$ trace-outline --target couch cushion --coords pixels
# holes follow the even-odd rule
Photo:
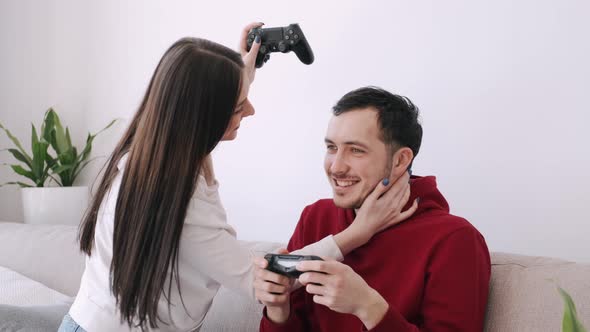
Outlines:
[[[258,331],[260,322],[262,315],[263,305],[247,296],[233,292],[222,286],[214,299],[211,307],[204,320],[201,332],[217,332]],[[286,248],[286,244],[265,242],[251,242],[241,241],[242,244],[250,249],[256,256],[263,256],[267,253],[271,252],[275,252],[280,248]]]
[[[544,257],[534,257],[503,253],[492,253],[492,276],[490,284],[490,297],[488,303],[485,332],[532,331],[561,331],[561,327],[564,309],[564,304],[557,290],[558,285],[566,290],[572,297],[576,305],[578,316],[586,326],[590,328],[590,265],[570,262],[563,260]]]
[[[49,305],[60,304],[71,305],[73,298],[69,297],[54,290],[40,283],[9,269],[0,266],[0,304],[26,306],[37,305]]]
[[[81,277],[84,267],[84,257],[77,247],[77,227],[64,225],[35,225],[15,223],[0,222],[0,266],[6,267],[43,284],[68,296],[75,296],[79,287]]]
[[[7,332],[40,332],[57,331],[63,318],[69,309],[69,305],[37,306],[24,307],[4,305],[0,304],[0,331]]]

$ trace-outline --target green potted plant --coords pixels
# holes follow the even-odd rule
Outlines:
[[[586,332],[586,330],[578,318],[577,310],[573,301],[571,297],[565,290],[558,286],[558,291],[564,301],[564,314],[562,324],[562,332]]]
[[[72,145],[69,128],[63,126],[56,112],[51,107],[45,114],[39,135],[32,124],[31,145],[31,153],[27,152],[17,138],[0,123],[0,127],[16,147],[2,150],[9,152],[21,164],[13,164],[9,165],[17,174],[26,178],[32,182],[14,181],[0,185],[17,185],[21,187],[21,194],[25,223],[42,223],[75,224],[79,223],[88,204],[89,198],[89,190],[87,186],[74,186],[74,182],[81,172],[93,159],[89,159],[91,153],[93,140],[99,134],[114,124],[117,120],[114,120],[96,134],[88,134],[84,149],[79,153],[77,148]]]

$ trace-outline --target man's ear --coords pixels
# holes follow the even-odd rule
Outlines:
[[[414,157],[413,153],[411,149],[407,147],[402,147],[395,152],[393,156],[392,171],[393,178],[396,179],[403,175],[405,171],[406,172]]]

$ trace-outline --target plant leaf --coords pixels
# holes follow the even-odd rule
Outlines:
[[[562,327],[564,332],[586,332],[586,330],[578,319],[576,310],[575,305],[570,295],[562,288],[558,287],[559,292],[564,301],[564,314],[563,318]]]
[[[81,162],[87,159],[89,156],[91,152],[92,148],[92,143],[95,136],[88,134],[87,138],[86,145],[79,157],[79,162]]]
[[[0,183],[0,187],[7,185],[19,185],[21,187],[33,187],[33,186],[20,182],[16,181],[18,182],[9,182],[1,184]]]
[[[61,165],[67,165],[74,164],[77,162],[76,157],[76,152],[74,148],[71,148],[66,151],[58,156],[59,161]]]
[[[83,163],[75,173],[73,177],[73,180],[77,177],[86,166],[91,162],[97,159],[101,158],[103,157],[95,157]]]
[[[97,137],[95,136],[97,136],[104,131],[112,126],[114,123],[118,121],[118,119],[115,119],[113,120],[106,126],[98,132],[91,136]]]
[[[47,165],[49,168],[53,168],[57,161],[57,159],[52,157],[48,152],[46,156],[46,161]]]
[[[15,172],[20,175],[24,176],[36,183],[36,178],[34,174],[30,171],[26,170],[22,167],[19,165],[10,165],[14,172]]]
[[[7,149],[15,158],[16,159],[20,161],[25,163],[30,169],[32,166],[27,159],[21,152],[16,149]]]
[[[60,175],[65,172],[73,168],[75,166],[71,164],[67,164],[69,165],[60,165],[52,169],[53,173]]]
[[[52,133],[52,146],[56,151],[58,155],[59,155],[67,151],[69,147],[68,144],[65,131],[56,112],[55,114],[54,121],[54,130]]]
[[[7,135],[9,138],[15,145],[19,150],[24,157],[30,162],[28,163],[32,163],[32,159],[31,158],[26,152],[20,143],[20,142],[17,138],[13,136],[11,132],[7,129],[0,123],[0,129],[4,130]]]
[[[32,180],[37,183],[37,187],[41,185],[45,182],[45,178],[42,177],[44,171],[46,159],[47,151],[49,144],[43,141],[37,141],[37,143],[33,145],[33,153],[32,172],[36,179]]]
[[[32,124],[31,123],[32,127],[32,136],[31,140],[32,146],[33,146],[39,142],[39,139],[37,135],[35,126]]]
[[[51,142],[51,133],[54,129],[55,117],[55,113],[53,109],[54,108],[49,108],[46,112],[42,129],[42,138],[48,142]]]
[[[70,128],[66,127],[66,142],[68,147],[71,148],[72,146],[70,134],[69,129]]]

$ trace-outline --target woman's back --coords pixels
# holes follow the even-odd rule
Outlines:
[[[176,281],[172,279],[172,288],[166,290],[166,296],[161,296],[157,307],[158,315],[164,321],[157,324],[160,331],[188,331],[199,327],[221,283],[227,287],[251,293],[251,270],[242,268],[231,274],[232,262],[239,261],[235,266],[248,266],[252,253],[243,248],[233,251],[231,257],[227,257],[227,246],[237,246],[234,229],[226,222],[225,212],[219,198],[217,182],[209,187],[204,177],[199,176],[197,188],[189,206],[180,242],[178,262],[180,287],[182,294],[182,301],[179,294]],[[115,208],[127,155],[118,163],[119,173],[114,180],[110,191],[100,208],[97,218],[93,254],[86,259],[86,267],[76,299],[70,310],[70,314],[78,324],[91,331],[130,331],[128,325],[120,321],[115,298],[110,290],[110,269],[112,253]],[[170,299],[170,310],[167,304]]]

